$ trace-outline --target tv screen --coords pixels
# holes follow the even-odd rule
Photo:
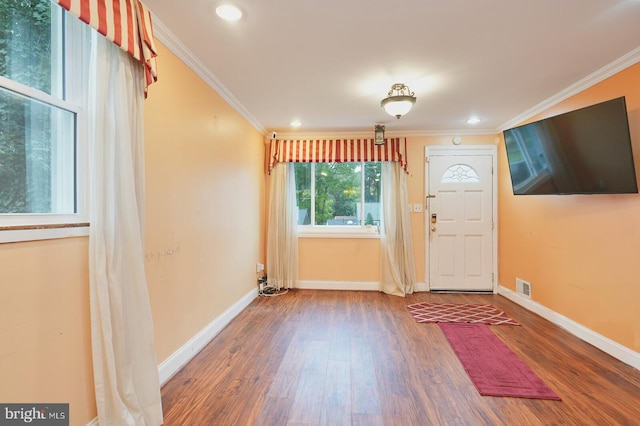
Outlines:
[[[595,194],[638,193],[629,129],[625,97],[615,99],[503,131],[514,195],[545,194]]]

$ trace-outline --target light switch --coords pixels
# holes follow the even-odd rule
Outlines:
[[[414,206],[413,211],[416,212],[422,212],[423,210],[422,206],[423,207],[421,203],[415,203]]]

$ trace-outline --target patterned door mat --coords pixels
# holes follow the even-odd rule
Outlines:
[[[502,311],[488,304],[481,305],[475,304],[424,303],[419,303],[406,306],[417,322],[421,323],[425,322],[444,323],[481,323],[495,325],[521,325],[509,317]]]

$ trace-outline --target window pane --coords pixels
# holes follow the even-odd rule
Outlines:
[[[17,82],[25,85],[59,97],[62,87],[61,34],[59,27],[61,8],[54,4],[49,0],[15,0],[11,1],[0,1],[0,75]]]
[[[381,216],[380,194],[381,190],[381,162],[362,163],[353,162],[349,163],[295,163],[297,201],[299,210],[298,225],[328,226],[348,226],[379,225]]]
[[[361,225],[358,206],[361,200],[362,174],[362,163],[317,163],[316,167],[315,180],[315,225]]]
[[[365,166],[364,197],[365,204],[364,219],[364,225],[380,225],[381,211],[380,197],[381,191],[381,162],[367,162]]]
[[[298,211],[298,225],[309,225],[311,221],[311,164],[307,163],[296,163],[294,166],[295,171],[296,191]]]
[[[0,183],[0,213],[75,213],[75,150],[74,137],[75,115],[68,111],[36,101],[4,89],[0,89]]]

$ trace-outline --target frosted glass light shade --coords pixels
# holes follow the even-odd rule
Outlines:
[[[394,99],[394,97],[384,99],[388,102],[384,103],[383,100],[383,106],[386,112],[390,115],[399,118],[409,112],[411,109],[415,100],[412,101],[408,99]],[[406,98],[403,96],[398,96],[397,98]]]
[[[403,84],[394,84],[388,94],[389,96],[381,101],[381,105],[387,113],[399,119],[403,115],[409,112],[416,100],[414,93],[410,91],[408,87]]]

